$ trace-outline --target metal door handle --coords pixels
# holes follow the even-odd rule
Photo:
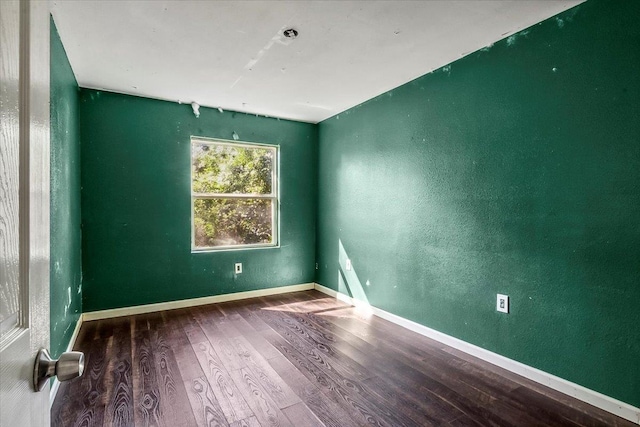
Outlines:
[[[49,352],[45,349],[40,349],[36,357],[33,375],[33,384],[35,391],[41,391],[49,377],[57,376],[59,381],[66,381],[81,376],[84,371],[84,353],[75,351],[67,352],[60,355],[59,359],[55,360],[51,359]]]

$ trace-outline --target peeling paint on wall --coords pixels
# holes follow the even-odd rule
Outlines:
[[[51,149],[51,206],[50,241],[51,247],[50,288],[50,348],[52,356],[56,357],[66,349],[80,314],[82,305],[81,239],[80,184],[80,150],[78,86],[52,19],[51,24],[50,91],[50,102],[51,125],[50,131]],[[95,97],[99,98],[99,92],[95,92]]]
[[[484,52],[488,52],[494,45],[494,43],[492,43],[480,49],[480,51]]]

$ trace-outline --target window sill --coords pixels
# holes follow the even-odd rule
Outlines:
[[[212,247],[206,248],[193,248],[192,246],[191,252],[192,254],[203,253],[213,253],[220,252],[239,251],[254,250],[269,249],[279,249],[281,245],[270,245],[272,244],[266,245],[252,245],[232,246],[216,248]]]

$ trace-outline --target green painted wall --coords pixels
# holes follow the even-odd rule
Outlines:
[[[83,89],[80,98],[82,150],[83,293],[84,311],[89,311],[184,299],[310,282],[314,280],[317,127],[314,125],[205,108],[201,108],[201,116],[197,119],[188,105]],[[241,140],[280,145],[280,183],[281,205],[280,248],[200,253],[190,253],[190,135],[230,139],[235,131]],[[243,262],[243,273],[236,276],[233,271],[234,262]]]
[[[81,236],[80,183],[80,143],[78,97],[78,86],[53,20],[51,18],[50,35],[51,50],[50,55],[50,103],[51,126],[50,131],[51,153],[51,206],[51,218],[50,313],[51,354],[56,357],[67,348],[82,309]]]
[[[640,154],[640,2],[593,0],[325,121],[319,125],[319,188],[317,242],[318,282],[333,289],[346,290],[380,308],[640,407]],[[496,293],[507,293],[511,299],[511,315],[495,312]],[[344,271],[345,257],[352,259],[353,271]]]

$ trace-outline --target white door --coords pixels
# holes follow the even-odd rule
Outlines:
[[[49,425],[49,385],[38,393],[34,392],[32,381],[34,361],[39,347],[49,348],[49,92],[49,14],[47,1],[0,0],[0,426],[40,427]]]

